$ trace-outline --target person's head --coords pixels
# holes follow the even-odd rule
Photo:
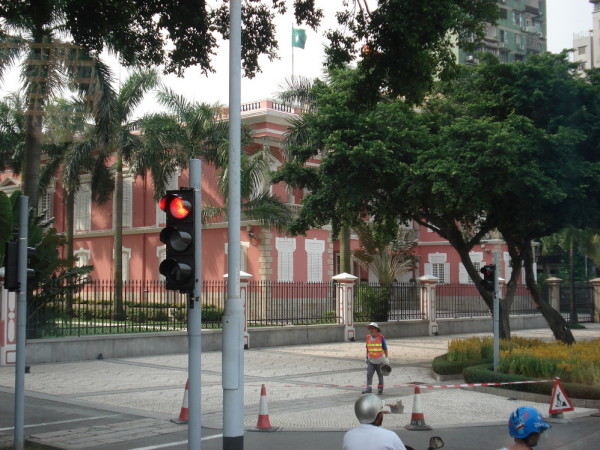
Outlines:
[[[355,403],[355,413],[357,418],[361,424],[372,424],[378,426],[380,426],[383,420],[383,413],[384,403],[379,397],[370,393],[361,396]]]
[[[368,329],[371,334],[374,335],[378,334],[380,331],[380,329],[377,322],[372,322],[368,325]]]
[[[508,424],[509,434],[516,440],[520,440],[530,447],[537,445],[540,435],[546,430],[551,428],[551,425],[545,422],[540,411],[532,407],[525,406],[517,408],[510,416]]]

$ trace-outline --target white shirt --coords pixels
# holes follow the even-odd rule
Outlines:
[[[343,450],[406,450],[406,448],[396,433],[390,430],[369,424],[361,424],[361,425],[349,431],[344,435],[343,446]]]

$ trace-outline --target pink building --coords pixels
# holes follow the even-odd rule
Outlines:
[[[339,242],[331,240],[331,229],[310,230],[306,236],[287,236],[274,230],[261,227],[256,221],[246,220],[242,216],[241,229],[241,270],[251,274],[254,280],[297,281],[319,282],[328,281],[339,272]],[[123,279],[141,281],[161,279],[157,269],[165,256],[165,246],[159,241],[159,234],[164,225],[164,215],[153,195],[151,178],[134,177],[124,166]],[[113,276],[113,204],[110,200],[101,206],[92,202],[89,178],[83,175],[82,183],[75,200],[75,229],[74,250],[80,264],[90,264],[95,267],[91,275],[94,279],[108,280]],[[242,121],[254,129],[254,143],[247,150],[251,152],[267,145],[274,155],[271,165],[274,170],[281,164],[281,141],[290,118],[299,112],[271,100],[264,100],[242,105]],[[420,227],[417,253],[420,261],[418,270],[406,274],[401,281],[407,281],[425,274],[435,275],[443,283],[471,283],[457,255],[446,241],[424,227]],[[205,225],[202,235],[203,280],[220,280],[227,271],[227,222],[215,221]],[[40,210],[49,210],[48,216],[55,216],[55,226],[59,232],[65,231],[65,206],[62,188],[58,180],[40,200]],[[202,184],[202,199],[204,204],[223,205],[223,200],[216,186],[215,168],[203,163]],[[294,208],[299,208],[303,193],[299,189],[289,194],[284,185],[272,185],[270,190]],[[479,266],[492,262],[491,246],[482,245],[472,251],[472,260]],[[9,193],[19,188],[19,180],[11,173],[0,173],[0,190]],[[183,170],[169,183],[169,190],[189,185],[188,170]],[[509,271],[507,255],[503,250],[500,276],[505,278]],[[362,279],[377,280],[356,266],[354,273]],[[352,249],[358,248],[357,237],[352,235]],[[319,161],[315,159],[307,163],[317,165]]]

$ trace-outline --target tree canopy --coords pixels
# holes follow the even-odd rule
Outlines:
[[[336,232],[343,223],[352,224],[372,216],[377,220],[414,220],[432,229],[448,240],[458,252],[467,271],[490,307],[492,300],[469,257],[469,251],[490,231],[498,229],[508,245],[513,272],[512,287],[524,264],[527,275],[527,284],[558,338],[568,341],[573,338],[537,293],[534,280],[531,240],[552,233],[571,223],[598,223],[599,159],[594,149],[597,145],[599,92],[594,83],[575,75],[573,64],[568,62],[567,55],[545,54],[522,63],[501,64],[492,57],[484,58],[478,67],[465,69],[461,76],[450,82],[441,82],[418,110],[411,109],[402,98],[382,99],[372,108],[364,108],[352,93],[352,84],[362,75],[359,69],[332,71],[328,82],[317,82],[314,86],[317,107],[303,116],[302,124],[310,145],[290,146],[290,159],[274,179],[310,189],[299,217],[291,229],[296,234],[331,222]],[[322,160],[318,168],[303,165],[318,152],[322,151]]]
[[[165,66],[165,72],[180,74],[187,67],[198,66],[205,72],[212,71],[211,59],[217,53],[218,37],[229,38],[229,14],[228,1],[184,0],[126,0],[115,2],[96,0],[1,0],[0,5],[0,17],[9,28],[23,28],[39,35],[55,30],[69,33],[76,44],[97,55],[105,48],[118,52],[122,62],[128,65]],[[321,10],[315,6],[315,0],[296,0],[264,2],[253,0],[247,0],[242,3],[243,26],[242,35],[243,46],[242,51],[243,65],[247,76],[252,76],[259,70],[258,56],[265,53],[271,60],[275,57],[278,44],[275,38],[274,15],[284,13],[289,6],[293,6],[295,19],[315,29],[322,16]]]

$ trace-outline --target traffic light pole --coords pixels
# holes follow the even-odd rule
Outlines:
[[[28,229],[28,196],[21,196],[19,199],[19,226],[18,249],[18,271],[19,291],[17,297],[17,332],[16,355],[15,382],[14,434],[14,449],[21,450],[24,448],[24,386],[25,364],[26,360],[25,349],[27,314],[27,251]]]
[[[244,375],[243,332],[242,324],[243,312],[240,294],[240,212],[241,199],[240,180],[241,158],[241,0],[230,0],[230,44],[229,67],[229,179],[228,202],[228,286],[223,321],[222,383],[223,391],[223,448],[227,450],[244,450]]]
[[[190,162],[190,186],[194,192],[194,206],[193,210],[194,218],[194,291],[188,293],[188,392],[189,396],[188,401],[189,414],[188,431],[188,441],[190,449],[201,449],[201,443],[201,324],[201,315],[202,275],[201,256],[202,243],[201,234],[201,216],[202,212],[201,203],[201,161],[193,158]]]
[[[494,274],[493,308],[493,330],[494,338],[493,363],[494,371],[498,371],[499,359],[499,326],[500,322],[499,293],[499,251],[495,250],[493,256],[493,263],[495,267]]]

